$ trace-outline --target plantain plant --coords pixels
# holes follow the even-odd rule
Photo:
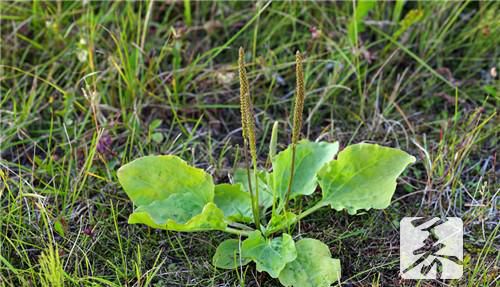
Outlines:
[[[129,217],[129,224],[142,224],[159,229],[188,232],[216,230],[234,234],[237,238],[224,240],[218,247],[213,258],[214,266],[224,269],[234,269],[254,261],[258,272],[266,271],[272,278],[278,278],[283,286],[306,287],[329,286],[340,279],[341,273],[340,260],[332,258],[329,247],[319,240],[308,238],[294,239],[291,234],[294,226],[302,219],[320,208],[329,207],[337,211],[346,210],[351,216],[360,210],[383,209],[389,205],[396,186],[396,179],[415,158],[401,150],[365,143],[350,145],[338,153],[339,143],[300,141],[300,133],[305,95],[302,56],[298,51],[296,57],[296,92],[293,116],[292,143],[284,150],[276,154],[278,123],[273,125],[269,157],[272,164],[272,170],[259,168],[257,162],[255,122],[244,60],[244,51],[240,47],[239,58],[241,121],[246,168],[236,170],[230,183],[214,184],[212,177],[202,170],[189,165],[179,157],[172,155],[152,155],[139,158],[121,167],[118,171],[118,179],[135,206],[135,210]],[[302,210],[295,208],[289,203],[313,194],[319,185],[323,196]]]

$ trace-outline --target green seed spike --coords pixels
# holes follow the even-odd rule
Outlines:
[[[302,124],[302,119],[304,104],[305,95],[303,67],[302,63],[303,59],[301,54],[298,50],[296,53],[296,95],[293,120],[293,125],[292,142],[294,145],[297,143],[300,136],[300,132]]]
[[[291,191],[293,181],[294,173],[296,146],[300,136],[300,132],[303,118],[302,117],[303,112],[305,95],[303,66],[302,63],[303,59],[300,51],[296,51],[296,91],[294,111],[293,121],[292,142],[292,154],[291,167],[290,178],[284,204],[285,210],[288,203]]]
[[[244,51],[242,47],[240,47],[239,52],[239,62],[238,60],[239,68],[240,90],[240,104],[242,121],[242,130],[245,147],[245,153],[248,145],[250,149],[250,154],[253,166],[255,187],[255,191],[253,194],[251,185],[249,164],[247,159],[247,170],[250,193],[252,204],[252,208],[254,219],[257,229],[260,229],[259,202],[258,180],[257,167],[256,141],[255,128],[255,123],[253,111],[253,106],[250,98],[249,87],[245,66],[244,57]]]
[[[245,67],[244,56],[244,51],[242,47],[240,47],[239,52],[239,58],[238,63],[239,69],[240,91],[240,107],[241,113],[242,133],[245,140],[247,139],[247,126],[248,117],[247,112],[249,109],[247,98],[247,94],[249,94],[249,88],[246,71]]]

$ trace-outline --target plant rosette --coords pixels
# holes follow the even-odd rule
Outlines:
[[[301,141],[297,146],[295,177],[292,186],[291,199],[311,195],[319,184],[323,197],[309,208],[298,214],[281,208],[290,174],[291,146],[274,157],[272,172],[260,171],[258,179],[262,194],[259,206],[263,215],[271,214],[263,232],[244,225],[252,222],[252,205],[244,170],[236,170],[233,183],[214,184],[211,176],[200,169],[192,167],[178,157],[170,155],[146,156],[135,160],[121,167],[118,172],[119,181],[136,208],[129,218],[129,223],[134,224],[138,223],[161,229],[187,232],[217,230],[239,235],[245,239],[228,239],[220,244],[213,258],[213,265],[225,269],[233,269],[254,261],[259,272],[266,271],[272,278],[278,278],[284,286],[328,286],[340,278],[340,263],[338,259],[332,259],[328,246],[318,240],[306,238],[294,242],[291,235],[281,231],[287,230],[301,219],[322,207],[330,207],[338,211],[346,209],[350,215],[360,210],[383,209],[389,205],[396,186],[396,180],[408,164],[413,163],[415,158],[400,150],[372,144],[362,143],[348,146],[333,159],[338,150],[338,143]],[[276,205],[274,213],[267,210]]]
[[[249,107],[248,88],[243,68],[239,70],[242,80],[242,122],[245,141],[249,144],[252,157],[253,168],[247,163],[247,168],[235,170],[231,183],[214,184],[212,177],[203,170],[191,166],[179,157],[172,155],[154,155],[141,157],[122,166],[117,172],[118,180],[136,208],[127,221],[131,224],[144,224],[153,228],[184,232],[207,231],[222,231],[239,236],[219,243],[212,261],[215,267],[226,269],[234,269],[254,262],[258,272],[267,272],[272,278],[278,278],[283,286],[306,287],[326,287],[340,280],[341,268],[339,259],[334,259],[327,245],[316,239],[306,238],[294,240],[290,232],[300,220],[321,208],[330,208],[337,211],[346,210],[351,216],[362,210],[383,209],[389,206],[397,184],[397,179],[407,166],[415,161],[414,157],[398,149],[367,143],[361,143],[348,146],[338,153],[339,143],[313,142],[307,140],[293,141],[287,149],[275,154],[278,124],[273,127],[269,156],[272,164],[271,170],[257,169],[255,156],[252,152],[252,125]],[[289,202],[299,200],[312,195],[319,186],[322,197],[301,211],[288,207]],[[297,57],[297,79],[303,79],[301,58]],[[295,115],[300,104],[299,100],[295,106]],[[298,82],[298,98],[302,84]],[[242,64],[240,49],[240,68]]]

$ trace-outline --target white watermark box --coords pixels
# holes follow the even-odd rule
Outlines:
[[[463,271],[463,223],[461,219],[457,217],[450,217],[442,218],[434,217],[430,218],[420,217],[404,217],[400,223],[400,274],[403,279],[458,279],[462,277]]]

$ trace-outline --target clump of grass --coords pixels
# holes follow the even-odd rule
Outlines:
[[[54,246],[50,243],[48,247],[43,251],[39,258],[40,270],[39,274],[40,278],[40,282],[42,286],[47,287],[60,287],[64,286],[64,272],[59,253],[57,246]]]

